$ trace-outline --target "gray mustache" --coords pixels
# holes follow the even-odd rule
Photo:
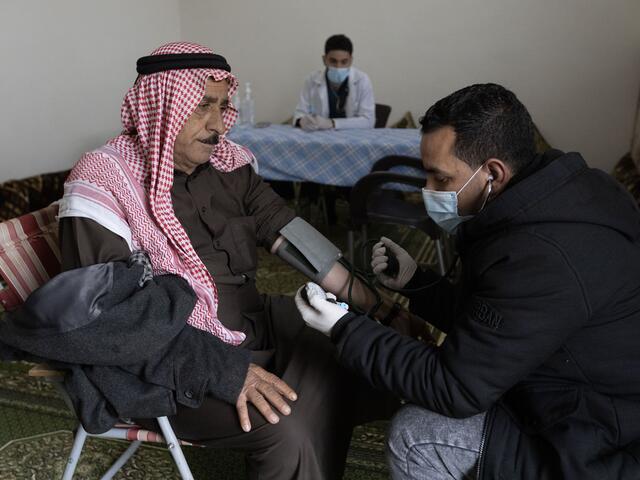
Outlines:
[[[200,140],[199,141],[206,144],[213,145],[217,145],[219,142],[219,135],[215,134],[210,137],[206,139]]]

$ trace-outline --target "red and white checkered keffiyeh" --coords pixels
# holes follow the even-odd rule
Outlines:
[[[120,113],[124,131],[102,148],[84,155],[73,169],[65,185],[65,196],[62,202],[60,216],[82,216],[91,218],[124,237],[132,248],[143,250],[149,254],[155,274],[174,273],[186,278],[198,296],[198,301],[189,319],[191,325],[211,333],[228,343],[236,345],[245,339],[244,333],[228,330],[217,318],[218,295],[214,280],[196,253],[187,234],[174,213],[171,196],[174,174],[173,150],[176,137],[204,95],[206,80],[211,77],[216,81],[226,80],[229,84],[229,98],[236,92],[238,84],[234,76],[223,70],[199,68],[166,71],[140,76],[126,94]],[[232,104],[223,112],[223,120],[226,130],[213,150],[210,161],[217,170],[229,172],[254,161],[253,156],[248,150],[226,139],[226,133],[236,123],[237,111]],[[165,45],[154,51],[152,55],[187,53],[213,53],[210,49],[193,43],[176,42]]]

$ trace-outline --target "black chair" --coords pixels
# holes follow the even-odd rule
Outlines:
[[[413,157],[395,155],[391,155],[382,158],[374,163],[370,172],[388,171],[395,167],[408,167],[416,170],[415,176],[421,178],[424,182],[426,177],[421,159]]]
[[[445,263],[442,231],[427,215],[423,205],[408,202],[402,192],[384,186],[391,184],[398,184],[418,188],[423,188],[425,184],[425,176],[420,159],[400,156],[389,156],[381,159],[374,164],[372,172],[359,180],[352,189],[350,199],[350,228],[348,232],[349,261],[355,262],[355,232],[359,230],[361,234],[360,242],[364,247],[367,241],[367,226],[372,223],[403,225],[420,230],[429,236],[435,243],[438,266],[440,272],[443,276],[446,270]],[[413,175],[388,171],[395,167],[409,167],[418,171]],[[363,248],[363,255],[367,249]]]
[[[385,128],[389,117],[391,112],[391,107],[387,105],[379,104],[375,104],[375,128]]]

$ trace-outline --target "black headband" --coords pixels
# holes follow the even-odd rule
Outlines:
[[[137,60],[136,69],[139,74],[150,74],[163,71],[196,68],[210,68],[222,70],[230,72],[231,68],[224,57],[216,54],[198,53],[183,53],[181,54],[170,54],[154,55],[142,57]]]

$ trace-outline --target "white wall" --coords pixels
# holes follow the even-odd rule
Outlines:
[[[83,152],[100,145],[120,131],[119,110],[124,93],[135,77],[135,60],[165,42],[181,39],[201,42],[226,55],[241,80],[253,82],[259,120],[282,121],[292,113],[303,79],[312,69],[319,68],[324,40],[332,33],[347,33],[355,43],[355,64],[371,75],[378,101],[393,106],[391,121],[410,109],[417,119],[431,103],[456,89],[474,82],[496,81],[514,90],[527,106],[546,138],[558,148],[581,151],[591,164],[609,170],[618,158],[629,149],[634,111],[640,85],[640,2],[636,0],[431,0],[235,0],[222,2],[218,0],[0,0],[0,181],[71,167]]]
[[[281,121],[292,113],[304,78],[312,69],[319,68],[324,41],[332,33],[346,33],[354,42],[355,65],[370,74],[378,102],[392,105],[391,121],[410,109],[417,119],[434,101],[463,86],[477,82],[498,82],[513,90],[530,110],[541,131],[553,145],[561,149],[581,151],[590,164],[609,170],[621,155],[629,150],[635,106],[640,84],[640,2],[636,0],[398,0],[393,2],[378,0],[236,0],[223,2],[215,0],[181,0],[181,37],[207,44],[227,57],[241,81],[251,80],[256,97],[256,111],[259,120]]]
[[[0,159],[0,181],[70,168],[83,152],[101,145],[120,130],[119,110],[124,94],[135,78],[135,60],[161,44],[179,38],[179,13],[178,0],[55,0],[1,0],[0,5]]]

